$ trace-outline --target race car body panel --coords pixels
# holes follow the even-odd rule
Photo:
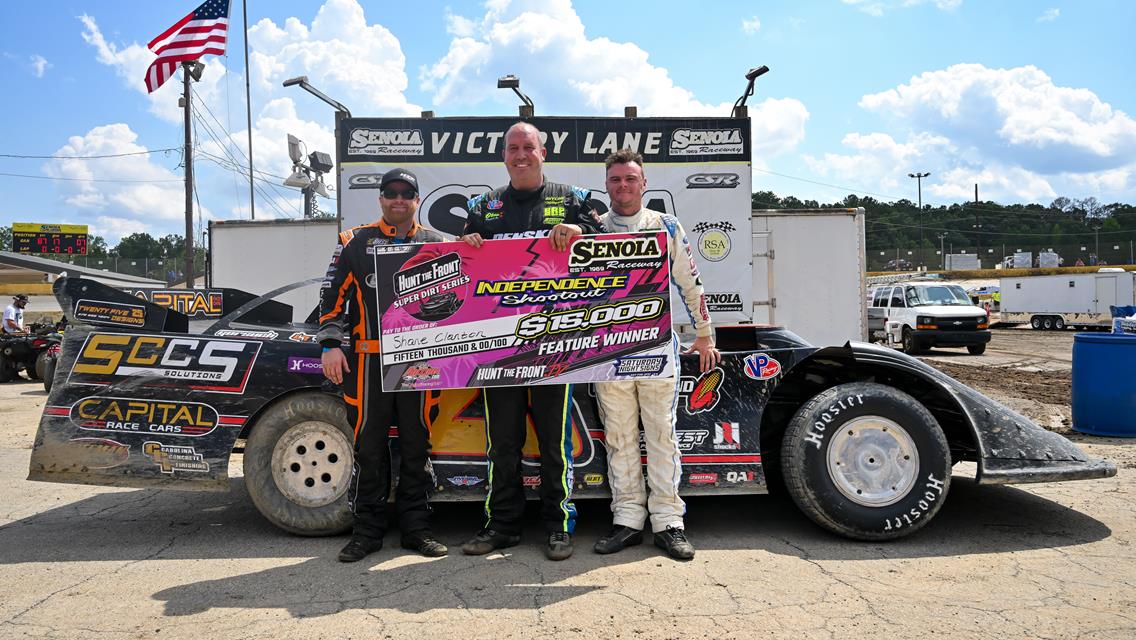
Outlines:
[[[88,280],[62,278],[55,283],[56,296],[71,321],[36,438],[28,479],[72,483],[223,491],[229,487],[229,458],[239,440],[268,408],[300,394],[339,392],[324,379],[314,325],[291,323],[291,309],[265,296],[254,300],[244,292],[218,291],[229,305],[220,321],[196,324],[177,311]],[[843,381],[871,380],[899,387],[926,404],[946,432],[954,460],[976,459],[981,483],[1030,482],[1100,477],[1116,474],[1113,464],[1085,457],[1073,444],[917,360],[890,349],[858,343],[818,350],[784,329],[748,326],[718,329],[721,365],[699,373],[697,357],[682,356],[676,431],[683,459],[682,494],[766,493],[765,456],[775,458],[779,433],[798,408],[816,393]],[[482,500],[487,488],[484,413],[477,388],[425,392],[423,410],[431,435],[436,500]],[[580,498],[609,496],[603,432],[591,386],[576,385],[572,413],[575,495]],[[534,497],[540,480],[535,437],[528,437],[524,452],[524,484]]]

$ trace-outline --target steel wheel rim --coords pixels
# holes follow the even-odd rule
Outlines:
[[[857,504],[870,507],[882,507],[894,504],[906,496],[915,484],[919,473],[919,462],[916,446],[909,433],[897,423],[885,417],[872,415],[860,417],[845,424],[834,434],[827,451],[827,469],[834,486],[846,498]]]
[[[289,428],[277,442],[273,449],[271,462],[273,479],[280,492],[290,501],[303,507],[315,508],[333,503],[345,493],[351,476],[353,446],[342,432],[332,424],[320,421],[306,421]]]

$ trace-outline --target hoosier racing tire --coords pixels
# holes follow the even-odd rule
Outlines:
[[[821,392],[803,405],[790,421],[782,441],[782,470],[790,496],[806,516],[825,529],[852,539],[870,541],[889,540],[907,536],[927,524],[940,509],[948,493],[951,469],[950,450],[940,426],[930,412],[911,396],[895,388],[874,383],[857,382],[840,385]]]
[[[275,404],[257,419],[246,442],[243,465],[246,485],[253,503],[265,518],[281,529],[303,536],[325,536],[343,533],[351,527],[352,515],[347,504],[347,489],[351,478],[354,433],[348,423],[343,401],[331,395],[313,391],[293,395]]]

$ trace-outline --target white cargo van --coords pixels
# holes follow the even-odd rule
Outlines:
[[[915,354],[934,347],[966,347],[969,353],[975,355],[982,354],[991,339],[987,312],[973,304],[961,286],[942,282],[907,282],[879,286],[873,292],[868,315],[870,336],[892,346],[898,347],[908,354]]]

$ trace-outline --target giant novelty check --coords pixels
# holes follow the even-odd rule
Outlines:
[[[492,239],[476,250],[462,242],[376,246],[367,250],[375,255],[375,287],[380,311],[382,388],[387,391],[575,383],[673,376],[676,364],[672,343],[669,301],[670,272],[665,231],[577,237],[567,251],[555,251],[547,238]]]

